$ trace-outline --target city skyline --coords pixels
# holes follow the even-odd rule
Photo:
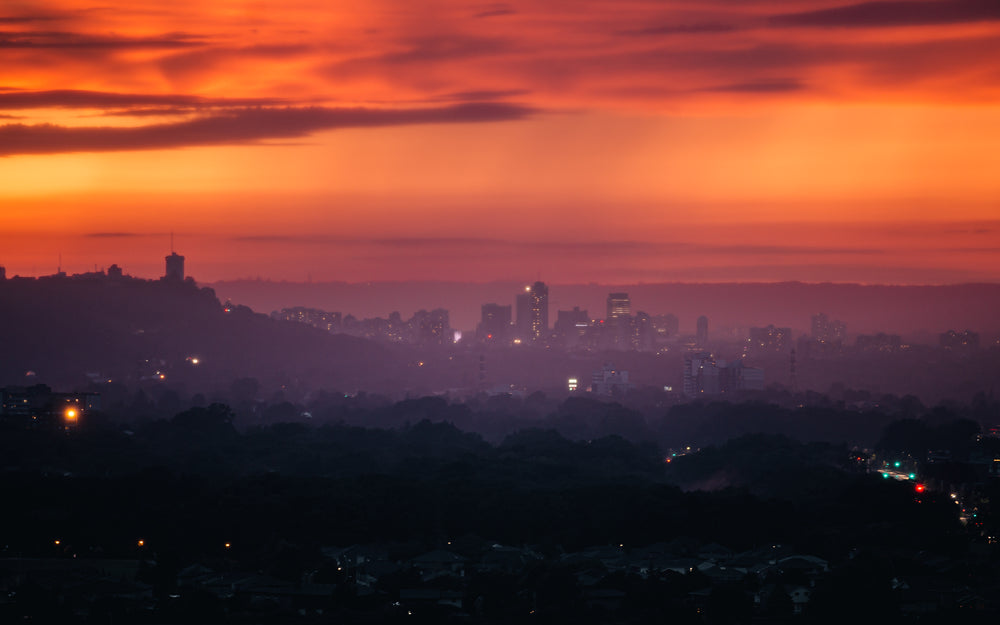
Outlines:
[[[575,283],[780,281],[933,284],[1000,281],[1000,186],[992,148],[1000,138],[1000,10],[983,0],[871,2],[842,0],[663,2],[464,3],[439,0],[420,8],[380,1],[334,8],[314,0],[272,6],[242,2],[208,6],[187,0],[164,7],[150,0],[94,6],[83,0],[7,3],[0,13],[5,72],[0,81],[0,262],[11,275],[46,275],[58,266],[73,274],[117,262],[134,275],[157,275],[159,264],[147,251],[167,247],[168,232],[191,261],[186,272],[205,282],[254,276],[287,281],[507,280]]]

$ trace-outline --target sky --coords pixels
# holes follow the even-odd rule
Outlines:
[[[919,0],[868,2],[837,0],[693,0],[401,1],[5,0],[0,6],[0,261],[9,276],[91,271],[116,263],[140,278],[160,276],[171,242],[199,282],[249,277],[294,281],[513,280],[582,283],[781,281],[929,284],[1000,281],[1000,4],[994,0]]]

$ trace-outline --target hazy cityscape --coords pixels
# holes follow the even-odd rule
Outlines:
[[[6,499],[17,513],[6,516],[2,564],[6,616],[66,622],[384,622],[413,619],[429,622],[650,622],[833,622],[857,615],[842,599],[863,592],[869,616],[908,621],[993,618],[1000,576],[995,564],[1000,456],[1000,405],[991,388],[1000,371],[1000,345],[994,335],[968,329],[939,331],[933,344],[919,344],[891,331],[853,335],[846,323],[822,311],[810,316],[805,331],[771,325],[715,334],[707,314],[687,333],[674,313],[635,310],[628,292],[610,291],[598,316],[578,307],[550,312],[549,299],[560,287],[536,281],[511,294],[512,303],[483,302],[475,329],[454,329],[444,308],[370,318],[291,305],[264,314],[227,299],[185,275],[185,258],[172,251],[158,279],[132,277],[119,268],[27,278],[0,274],[4,355],[1,390]]]
[[[0,15],[0,623],[101,625],[540,624],[993,624],[1000,620],[1000,6],[997,0],[451,0],[332,2],[321,0],[5,0]]]

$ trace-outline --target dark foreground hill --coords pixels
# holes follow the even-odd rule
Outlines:
[[[0,385],[25,384],[38,380],[57,387],[79,387],[88,375],[92,380],[132,382],[165,379],[192,392],[227,386],[236,378],[257,378],[266,387],[300,385],[350,389],[376,378],[392,378],[385,349],[368,341],[343,335],[333,335],[305,325],[277,322],[246,307],[225,307],[210,288],[200,288],[192,281],[177,283],[126,278],[116,279],[102,277],[92,279],[70,278],[14,279],[0,282],[0,345],[4,346],[0,366]]]

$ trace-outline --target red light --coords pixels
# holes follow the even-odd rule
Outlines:
[[[925,485],[921,484],[917,484],[915,487],[916,492],[924,492],[925,490]]]

